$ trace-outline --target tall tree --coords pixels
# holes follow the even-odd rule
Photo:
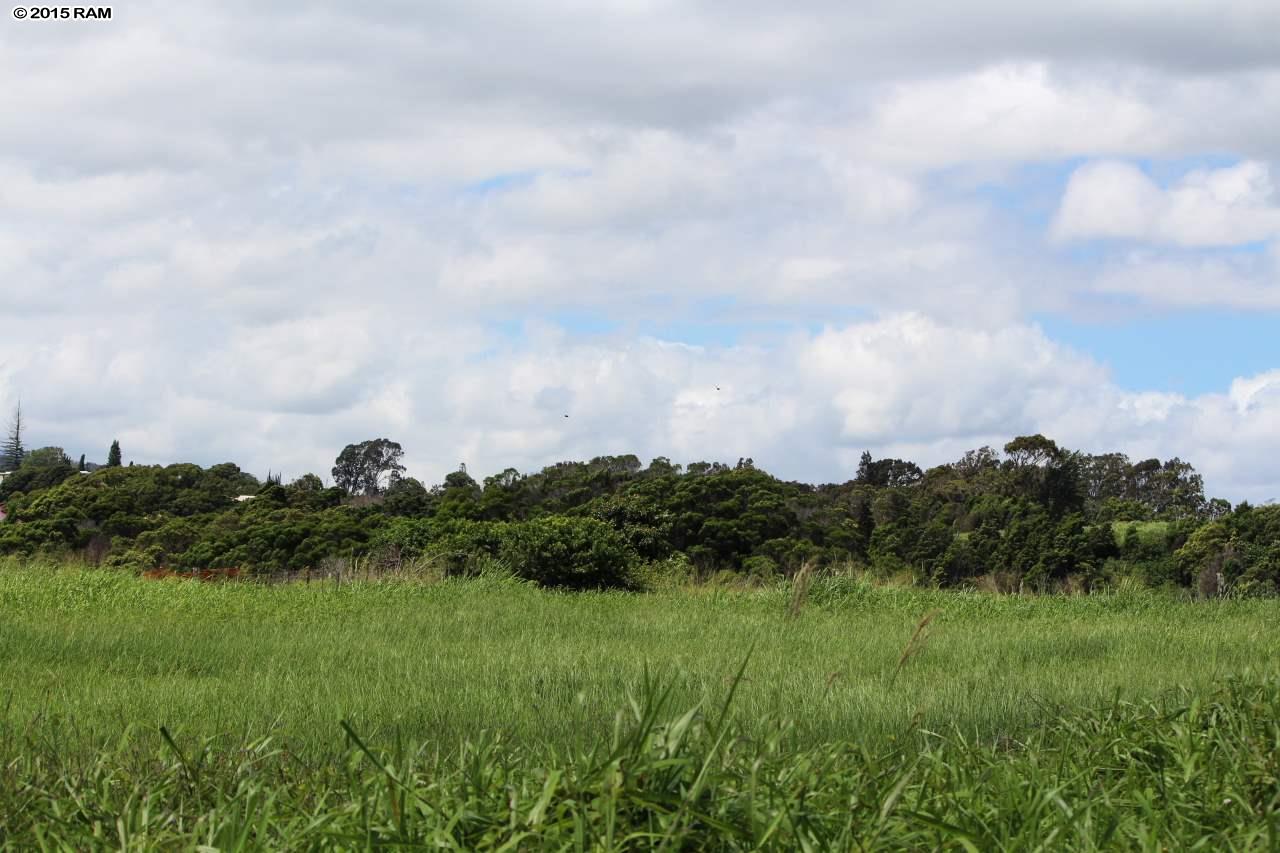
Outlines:
[[[82,454],[79,459],[78,467],[78,471],[82,472],[86,471],[86,467],[85,454]]]
[[[1059,458],[1062,452],[1055,442],[1040,434],[1028,436],[1020,436],[1013,439],[1004,446],[1004,450],[1013,466],[1020,468],[1032,466],[1040,467]]]
[[[864,450],[861,455],[859,465],[855,475],[856,482],[871,484],[873,476],[873,470],[874,461],[872,456],[868,450]]]
[[[353,495],[380,495],[388,484],[393,484],[406,469],[400,462],[404,452],[400,444],[384,438],[380,438],[346,446],[337,458],[331,472],[336,485]]]
[[[999,469],[1000,460],[998,452],[988,446],[984,446],[978,449],[966,451],[959,461],[952,463],[952,467],[963,479],[973,480],[984,474]]]
[[[3,443],[0,447],[0,470],[7,471],[16,471],[21,465],[26,454],[22,442],[22,426],[21,407],[20,403],[16,406],[10,429]]]
[[[120,445],[118,440],[113,440],[107,458],[106,467],[120,467],[122,464],[122,458]]]

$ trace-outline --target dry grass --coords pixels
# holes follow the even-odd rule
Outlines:
[[[895,683],[899,675],[908,662],[922,651],[929,635],[928,630],[930,624],[942,611],[934,610],[925,614],[917,624],[907,644],[899,657],[897,664],[889,681],[890,688]]]
[[[816,561],[806,560],[792,579],[790,600],[787,611],[789,618],[794,619],[799,617],[807,601],[817,570]]]

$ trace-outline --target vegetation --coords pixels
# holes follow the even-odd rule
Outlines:
[[[21,405],[15,408],[10,428],[0,446],[0,471],[13,471],[20,467],[26,455],[22,438],[22,424]]]
[[[527,476],[511,468],[477,482],[462,467],[431,488],[404,473],[401,445],[384,438],[347,446],[335,461],[332,488],[310,473],[287,484],[271,474],[264,483],[233,465],[119,466],[119,443],[112,444],[111,465],[79,472],[61,448],[37,448],[0,485],[9,519],[0,526],[0,553],[55,556],[80,553],[94,562],[146,571],[195,572],[234,568],[245,575],[317,574],[334,558],[398,566],[406,560],[430,561],[460,575],[497,561],[518,577],[554,586],[641,588],[674,565],[704,578],[726,573],[762,584],[809,566],[821,572],[856,570],[924,585],[1044,591],[1105,589],[1127,580],[1194,590],[1203,595],[1272,595],[1280,591],[1280,508],[1206,500],[1200,476],[1181,459],[1130,461],[1121,454],[1089,455],[1066,450],[1040,435],[1014,438],[1001,453],[985,447],[926,471],[910,461],[863,456],[852,481],[818,486],[778,480],[744,458],[734,466],[699,461],[683,467],[659,456],[646,467],[633,454],[559,463]]]
[[[778,480],[743,458],[735,465],[612,456],[474,480],[463,467],[432,488],[404,474],[401,445],[384,438],[347,446],[334,463],[332,488],[315,475],[260,480],[233,465],[124,466],[115,441],[105,466],[73,461],[60,447],[23,448],[1,483],[0,580],[0,666],[7,675],[0,715],[0,848],[335,848],[431,845],[452,848],[925,849],[1268,848],[1280,837],[1279,655],[1280,508],[1206,500],[1199,477],[1187,463],[1080,454],[1035,435],[934,468],[864,455],[851,481],[817,486]],[[295,583],[201,583],[187,579],[283,578]],[[1057,597],[991,595],[1026,591],[1092,593]]]
[[[651,849],[902,850],[1273,849],[1280,830],[1280,794],[1276,782],[1277,729],[1266,722],[1280,714],[1280,683],[1232,683],[1203,697],[1184,695],[1150,705],[1120,704],[1054,718],[1024,740],[1004,747],[970,741],[953,731],[929,735],[919,746],[869,750],[849,742],[792,750],[777,737],[757,741],[743,736],[731,707],[678,713],[659,683],[642,692],[607,740],[591,751],[542,760],[495,740],[469,741],[448,757],[425,746],[371,747],[350,727],[327,762],[300,763],[266,737],[221,751],[200,743],[177,743],[141,758],[128,737],[90,761],[48,751],[23,756],[0,771],[0,840],[16,848],[168,848],[292,850],[427,847],[454,849],[598,850]]]
[[[385,439],[377,439],[354,445],[348,445],[337,458],[331,473],[337,486],[347,493],[354,495],[378,495],[384,491],[386,483],[395,484],[406,469],[400,462],[404,452],[399,444]]]
[[[673,847],[809,849],[1022,849],[1033,840],[1051,849],[1152,848],[1266,849],[1280,831],[1280,707],[1278,602],[1270,599],[1200,601],[1138,590],[1078,597],[1014,597],[875,586],[864,579],[816,578],[801,601],[787,582],[750,590],[702,586],[643,595],[604,592],[564,595],[488,574],[470,580],[257,584],[152,581],[127,573],[11,563],[0,570],[0,668],[7,674],[0,730],[0,846],[290,848],[433,844],[454,848],[641,848],[666,838]]]

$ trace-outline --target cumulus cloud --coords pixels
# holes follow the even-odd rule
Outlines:
[[[1240,466],[1214,442],[1247,439],[1240,456],[1277,457],[1270,373],[1198,398],[1115,388],[1105,367],[1052,341],[1027,319],[1100,294],[1183,310],[1216,307],[1280,310],[1277,205],[1270,168],[1280,159],[1279,7],[1255,0],[1189,6],[1176,16],[1141,2],[1078,3],[1048,12],[1033,4],[981,0],[962,15],[933,1],[868,11],[833,2],[496,2],[163,4],[141,0],[104,22],[58,26],[5,20],[0,44],[0,96],[0,410],[23,398],[32,440],[100,456],[115,436],[138,462],[239,460],[252,470],[325,471],[343,444],[386,433],[404,443],[417,473],[434,479],[464,460],[480,472],[619,451],[693,459],[750,456],[786,477],[842,479],[864,447],[939,463],[974,445],[1037,429],[1088,448],[1203,457],[1211,485],[1233,496],[1262,495],[1266,466]],[[1070,262],[1080,247],[1104,256],[1092,267]],[[1026,168],[1062,175],[1029,188]]]
[[[1142,250],[1128,252],[1107,265],[1090,284],[1094,292],[1103,295],[1138,299],[1147,304],[1170,309],[1219,309],[1226,307],[1239,310],[1272,312],[1280,309],[1280,247],[1273,243],[1268,251],[1230,256],[1193,257]]]
[[[1187,247],[1226,246],[1271,240],[1280,234],[1280,205],[1267,164],[1249,160],[1221,169],[1199,169],[1189,172],[1166,190],[1135,166],[1123,162],[1105,161],[1087,164],[1072,173],[1052,230],[1058,239],[1120,238]]]

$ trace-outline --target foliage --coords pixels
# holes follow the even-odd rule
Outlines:
[[[63,466],[70,467],[72,463],[62,447],[46,446],[27,452],[21,463],[23,467],[35,467],[42,468],[56,466]]]
[[[592,751],[544,760],[527,748],[493,739],[466,740],[450,757],[429,746],[380,745],[345,721],[334,728],[331,760],[299,765],[268,738],[247,740],[229,748],[162,733],[163,745],[144,751],[128,736],[80,769],[51,746],[15,757],[0,782],[0,812],[10,844],[86,850],[106,846],[238,849],[247,842],[270,849],[377,848],[634,850],[636,837],[682,849],[900,850],[905,849],[1268,849],[1280,829],[1280,789],[1275,774],[1280,688],[1275,681],[1232,681],[1202,696],[1183,692],[1162,702],[1058,710],[1014,749],[972,741],[961,731],[917,732],[901,746],[873,749],[845,741],[798,749],[787,740],[787,721],[775,721],[775,735],[759,742],[744,737],[731,693],[721,707],[674,708],[667,683],[646,681],[609,738]]]
[[[346,446],[336,459],[331,473],[337,486],[354,495],[380,495],[389,483],[394,483],[405,469],[401,462],[403,451],[400,444],[384,438],[380,438]]]
[[[205,470],[193,465],[113,467],[78,476],[59,448],[41,448],[0,485],[11,521],[0,528],[0,552],[53,553],[109,546],[113,564],[179,570],[236,567],[247,572],[303,571],[334,555],[349,559],[379,554],[386,548],[432,558],[446,574],[469,573],[500,555],[499,540],[559,519],[565,536],[590,518],[626,551],[627,570],[589,571],[589,586],[608,576],[624,586],[646,564],[660,564],[679,554],[703,578],[723,572],[746,576],[791,575],[807,562],[828,572],[853,563],[869,566],[876,575],[949,586],[980,585],[997,576],[1005,589],[1088,590],[1129,579],[1196,589],[1203,594],[1270,594],[1280,589],[1274,549],[1280,530],[1252,519],[1253,508],[1204,499],[1200,477],[1179,458],[1132,463],[1121,454],[1086,455],[1060,447],[1042,434],[1013,438],[1001,453],[987,446],[924,472],[908,461],[863,455],[853,480],[816,486],[779,480],[743,458],[734,466],[698,461],[682,467],[661,456],[645,467],[636,455],[598,456],[586,462],[560,462],[528,475],[510,467],[479,482],[462,467],[434,486],[403,475],[401,446],[382,438],[347,447],[339,457],[332,488],[310,473],[284,486],[276,475],[263,484],[228,463]],[[1180,550],[1200,526],[1221,523],[1230,534],[1213,554]],[[177,518],[203,528],[194,541],[159,532]],[[539,568],[524,575],[547,583],[577,586],[580,581]],[[419,522],[411,536],[395,523],[403,518]],[[395,537],[409,536],[404,543],[383,540],[384,523]]]
[[[482,562],[497,556],[504,539],[505,523],[473,520],[462,518],[394,518],[375,534],[371,543],[374,551],[393,550],[403,560],[427,558],[437,564],[445,576],[463,576],[477,573]]]
[[[649,849],[666,836],[672,849],[991,849],[1269,849],[1280,828],[1277,600],[1194,601],[1148,592],[1047,598],[880,588],[850,576],[815,580],[803,613],[788,619],[789,585],[567,596],[490,578],[434,583],[206,584],[0,561],[0,667],[7,675],[0,722],[0,845],[17,849],[331,849],[370,848]],[[921,616],[938,610],[927,644],[909,643]]]
[[[565,516],[549,516],[508,525],[502,533],[498,555],[518,577],[548,586],[585,589],[629,586],[631,570],[636,558],[624,539],[604,522],[592,518]]]
[[[863,452],[855,477],[856,482],[884,488],[911,485],[919,481],[923,476],[921,469],[914,463],[898,459],[886,459],[874,460],[869,452]]]
[[[76,469],[68,463],[58,460],[42,464],[32,463],[29,455],[27,460],[21,468],[5,477],[0,484],[0,502],[18,493],[33,493],[52,488],[64,482],[77,473]]]

